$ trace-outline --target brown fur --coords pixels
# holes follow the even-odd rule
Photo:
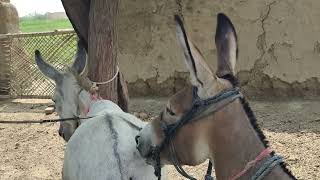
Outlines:
[[[179,159],[182,164],[195,166],[201,163],[208,158],[214,160],[218,179],[227,179],[241,171],[245,167],[246,163],[253,159],[264,149],[264,145],[260,140],[250,122],[239,100],[236,101],[226,106],[217,112],[205,118],[196,120],[186,125],[179,130],[173,141]],[[187,89],[184,89],[170,99],[168,103],[172,111],[178,115],[182,114],[191,107],[191,102],[189,99],[189,104],[179,102],[184,102],[192,97],[191,91]],[[197,148],[193,147],[201,138],[205,138],[206,143],[210,146],[210,152],[202,159],[197,159],[197,156],[193,150]],[[277,166],[268,177],[267,179],[291,179],[282,170],[280,166]],[[158,123],[152,122],[157,133],[162,134],[158,141],[161,142],[164,137]],[[169,161],[170,157],[168,153],[168,148],[166,148],[161,155],[161,158]],[[247,179],[258,169],[254,168],[247,175],[242,178]],[[251,147],[245,150],[243,152],[244,147]],[[171,119],[169,123],[173,123]],[[161,118],[154,120],[156,121]]]
[[[237,99],[219,110],[204,117],[196,118],[178,130],[172,141],[173,141],[177,155],[181,165],[197,165],[208,159],[212,160],[215,165],[217,179],[225,180],[231,178],[245,168],[246,164],[257,157],[265,148],[264,139],[261,139],[260,133],[253,120],[249,118],[247,113],[241,101]],[[192,85],[198,87],[198,96],[203,99],[214,96],[224,90],[229,89],[233,86],[228,80],[221,79],[213,75],[209,67],[205,62],[200,52],[195,47],[187,37],[181,21],[178,21],[177,28],[177,33],[182,47],[190,47],[190,49],[186,48],[183,49],[185,54],[190,54],[194,57],[185,56],[185,60],[190,73]],[[234,76],[234,67],[237,56],[237,46],[235,30],[230,20],[224,14],[218,14],[219,33],[216,38],[218,38],[217,47],[225,47],[223,48],[218,48],[219,53],[218,60],[219,65],[217,72],[221,72],[225,69],[232,76]],[[164,139],[164,133],[160,126],[162,121],[167,124],[175,123],[187,112],[192,108],[192,89],[189,87],[183,89],[169,99],[167,106],[170,110],[165,110],[160,117],[154,120],[151,125],[157,138],[156,145],[159,145]],[[294,177],[280,166],[276,166],[265,179],[269,180],[278,179],[294,179]],[[161,154],[161,160],[171,164],[167,146]],[[255,173],[262,162],[260,163],[239,179],[248,179]],[[136,142],[141,147],[145,147],[144,142]],[[192,64],[195,64],[198,73],[192,68]],[[199,84],[195,79],[200,80],[204,84]],[[183,44],[189,41],[189,45]],[[149,138],[144,136],[142,139]]]

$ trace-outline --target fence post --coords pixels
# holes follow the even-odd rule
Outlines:
[[[10,91],[10,46],[9,38],[5,36],[1,36],[1,34],[14,33],[20,32],[19,31],[19,19],[17,11],[15,7],[11,4],[10,5],[10,0],[0,0],[0,96],[7,95],[9,95]]]

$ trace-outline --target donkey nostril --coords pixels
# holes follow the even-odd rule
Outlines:
[[[139,144],[139,140],[140,136],[138,134],[135,138],[136,144],[138,145]]]

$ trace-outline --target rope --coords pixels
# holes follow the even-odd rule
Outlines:
[[[274,156],[268,159],[269,160],[262,165],[262,166],[250,180],[261,180],[270,173],[273,168],[283,162],[282,157],[277,155]]]
[[[171,139],[170,147],[170,151],[169,153],[172,161],[175,168],[181,175],[190,180],[197,180],[197,179],[191,176],[184,170],[179,161],[177,156],[176,155],[175,148],[172,140]],[[212,163],[213,162],[209,161],[207,172],[205,176],[205,180],[213,180],[213,177],[211,176],[212,168]]]
[[[213,113],[215,112],[224,106],[225,106],[232,102],[236,99],[238,98],[242,98],[242,94],[236,89],[230,89],[220,93],[213,97],[209,98],[205,100],[198,99],[194,100],[193,106],[192,106],[191,110],[186,113],[178,122],[168,125],[164,125],[165,138],[163,142],[161,143],[160,148],[160,152],[169,142],[169,138],[173,137],[176,133],[178,129],[179,129],[183,126],[188,123],[200,114],[207,110],[210,111],[206,113]],[[218,106],[216,104],[222,101],[225,101],[222,105]]]
[[[165,137],[163,141],[159,146],[155,147],[157,149],[156,153],[160,153],[165,146],[169,145],[171,159],[177,171],[183,176],[191,180],[196,180],[196,179],[187,174],[183,169],[180,164],[175,154],[174,148],[171,139],[181,127],[188,123],[200,114],[206,112],[206,110],[210,110],[206,113],[214,113],[222,107],[232,102],[238,98],[242,98],[242,94],[236,88],[223,91],[216,95],[210,98],[204,100],[200,99],[197,95],[197,90],[194,86],[193,91],[193,105],[190,111],[187,112],[178,122],[168,125],[164,124],[166,123],[161,124],[163,130],[165,134]],[[212,168],[212,164],[210,161],[209,164],[206,176],[205,175],[206,180],[212,180],[213,178],[211,175]],[[158,173],[159,166],[155,167],[157,173],[156,175],[159,179],[162,173]],[[220,106],[216,106],[216,104],[224,100],[225,100],[224,104]],[[159,164],[160,159],[156,160],[157,164]]]
[[[89,119],[93,117],[79,118],[81,117],[71,117],[73,118],[68,118],[52,119],[35,120],[28,120],[14,121],[10,121],[0,120],[0,124],[38,124],[49,123],[60,122],[74,120],[76,120]]]
[[[102,85],[107,84],[115,80],[116,76],[117,77],[119,73],[119,66],[117,66],[117,70],[114,76],[110,79],[106,81],[102,82],[98,82],[92,81],[93,85],[93,87],[96,87],[98,85]]]
[[[254,160],[250,161],[246,164],[245,168],[233,177],[231,178],[230,179],[230,180],[234,180],[238,179],[248,172],[252,167],[253,167],[259,162],[269,155],[272,151],[268,148],[267,148],[263,150]]]
[[[191,176],[186,172],[185,171],[182,167],[176,155],[174,145],[172,141],[169,142],[171,142],[169,146],[170,150],[170,153],[171,159],[175,168],[181,175],[190,180],[195,180],[197,179]]]

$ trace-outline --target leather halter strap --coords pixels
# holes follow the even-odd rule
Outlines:
[[[222,108],[229,104],[238,98],[242,98],[243,97],[241,93],[239,92],[237,88],[233,88],[221,92],[218,94],[210,98],[203,100],[198,97],[195,97],[191,110],[186,113],[178,122],[168,125],[161,121],[162,123],[162,128],[165,134],[165,139],[161,144],[159,147],[160,151],[169,143],[168,141],[174,137],[179,129],[185,125],[191,122],[199,119],[208,115],[216,112]],[[198,91],[194,87],[194,91]]]
[[[180,162],[179,162],[174,149],[174,146],[171,140],[176,134],[179,129],[192,121],[197,120],[208,115],[216,112],[225,106],[229,104],[238,98],[242,98],[243,96],[236,87],[231,89],[225,90],[214,96],[204,100],[200,99],[197,95],[197,88],[193,86],[193,104],[191,109],[176,123],[168,125],[161,121],[162,123],[162,128],[165,134],[165,138],[163,142],[158,146],[154,147],[151,154],[152,158],[156,161],[155,171],[155,175],[157,176],[159,180],[161,179],[161,170],[160,157],[160,153],[166,146],[170,146],[170,151],[171,159],[176,169],[180,174],[188,179],[193,180],[197,180],[186,173],[183,169]],[[211,176],[212,168],[212,163],[210,160],[205,180],[211,180],[214,178]]]

